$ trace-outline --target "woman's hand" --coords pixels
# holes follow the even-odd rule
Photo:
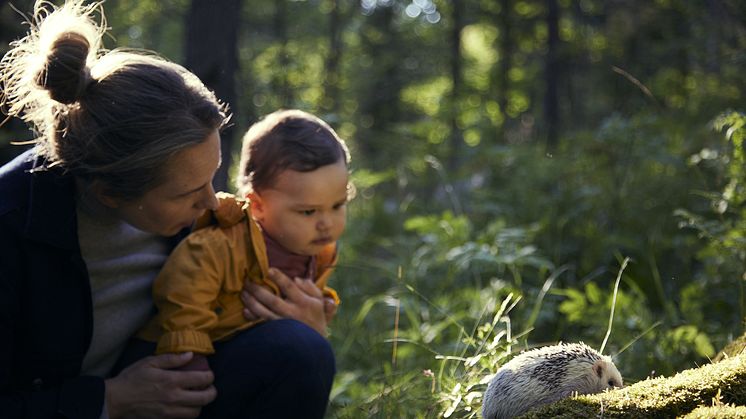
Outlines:
[[[284,318],[294,319],[304,323],[315,330],[323,336],[327,336],[327,312],[333,317],[337,307],[328,307],[322,292],[312,281],[299,278],[291,279],[275,268],[270,268],[269,273],[270,278],[277,284],[284,298],[274,294],[266,288],[248,281],[245,285],[241,298],[245,306],[244,315],[247,319],[252,320],[264,319],[269,320]]]
[[[331,322],[336,315],[338,306],[334,299],[330,297],[324,297],[324,304],[325,316],[327,325]]]
[[[167,354],[147,357],[126,368],[117,376],[106,380],[106,405],[110,419],[130,418],[145,419],[158,418],[189,419],[198,417],[202,407],[215,399],[217,392],[212,384],[214,377],[212,371],[176,371],[171,369],[184,366],[192,360],[193,354],[189,352],[178,354]]]

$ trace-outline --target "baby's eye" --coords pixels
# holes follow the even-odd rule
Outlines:
[[[313,215],[315,212],[315,210],[313,209],[309,209],[307,210],[303,210],[297,211],[301,214],[307,216]]]

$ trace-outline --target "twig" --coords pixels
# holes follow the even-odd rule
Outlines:
[[[636,78],[629,73],[622,69],[616,66],[612,66],[612,70],[618,74],[622,75],[624,77],[637,87],[647,96],[652,100],[654,104],[659,106],[659,102],[655,98],[650,90],[641,82]]]

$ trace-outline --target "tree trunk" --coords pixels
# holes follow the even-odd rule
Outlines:
[[[547,14],[546,21],[548,30],[547,53],[545,67],[545,78],[546,86],[544,106],[544,111],[546,134],[546,143],[548,152],[554,151],[557,147],[559,123],[558,87],[559,71],[560,71],[558,57],[559,31],[558,27],[559,19],[559,6],[557,0],[546,0]]]
[[[707,10],[707,36],[705,46],[706,56],[705,69],[710,73],[715,74],[719,74],[720,70],[719,55],[719,50],[721,42],[720,35],[720,23],[719,3],[715,0],[706,0]]]
[[[237,115],[237,99],[235,77],[238,69],[237,34],[242,0],[192,0],[186,19],[186,44],[185,65],[204,82],[207,87],[213,90],[218,98],[229,105],[232,114]],[[228,186],[228,171],[231,166],[235,133],[233,127],[227,127],[221,134],[222,164],[213,181],[216,190],[226,190]]]
[[[281,102],[281,107],[286,108],[293,107],[293,97],[288,78],[289,57],[287,51],[287,44],[288,40],[286,15],[287,13],[286,0],[277,0],[275,3],[274,26],[275,36],[280,46],[277,71],[275,75],[275,84],[274,89]]]
[[[331,2],[331,10],[329,14],[329,52],[326,59],[324,84],[325,98],[323,105],[323,109],[327,112],[338,113],[339,91],[339,64],[342,52],[341,31],[341,21],[340,4],[339,0],[327,0]]]
[[[500,13],[498,19],[499,35],[499,43],[498,47],[499,55],[499,64],[497,74],[497,101],[503,117],[502,127],[498,128],[497,133],[498,142],[507,143],[507,135],[508,121],[509,117],[507,113],[508,101],[508,93],[510,86],[510,82],[509,73],[512,66],[513,45],[512,38],[512,18],[511,14],[512,4],[512,0],[500,0]]]
[[[456,0],[452,2],[452,16],[453,22],[451,30],[451,68],[452,88],[450,100],[449,114],[451,131],[450,146],[447,166],[450,172],[454,171],[458,168],[463,140],[463,136],[460,127],[458,126],[459,106],[459,98],[461,94],[462,84],[461,34],[464,26],[463,17],[463,0]]]
[[[395,14],[392,7],[380,6],[368,17],[360,30],[362,48],[369,61],[374,64],[357,69],[367,73],[365,78],[359,78],[360,86],[358,96],[360,111],[356,113],[356,124],[359,128],[356,135],[358,152],[374,170],[390,166],[391,161],[388,157],[391,151],[380,146],[389,142],[392,136],[391,128],[400,118],[399,98],[402,80],[399,73],[402,59],[402,53],[394,22]],[[367,36],[374,33],[382,34],[382,36]]]

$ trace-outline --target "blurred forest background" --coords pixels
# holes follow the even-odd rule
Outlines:
[[[107,0],[104,5],[111,35],[106,45],[149,48],[193,70],[232,107],[235,125],[223,134],[225,171],[216,181],[222,189],[232,190],[231,177],[241,135],[254,120],[278,108],[299,108],[318,114],[338,130],[351,146],[357,197],[351,202],[348,229],[342,241],[342,264],[331,281],[343,299],[331,335],[339,367],[328,417],[476,417],[488,375],[521,349],[561,341],[583,341],[599,349],[605,339],[613,302],[613,326],[603,353],[612,355],[628,383],[705,364],[728,341],[744,333],[746,264],[746,127],[746,2],[735,0],[251,0]],[[30,13],[31,0],[0,0],[0,50],[26,31],[18,11]],[[33,138],[20,122],[12,119],[0,128],[0,162],[5,162],[23,148],[7,144]]]

